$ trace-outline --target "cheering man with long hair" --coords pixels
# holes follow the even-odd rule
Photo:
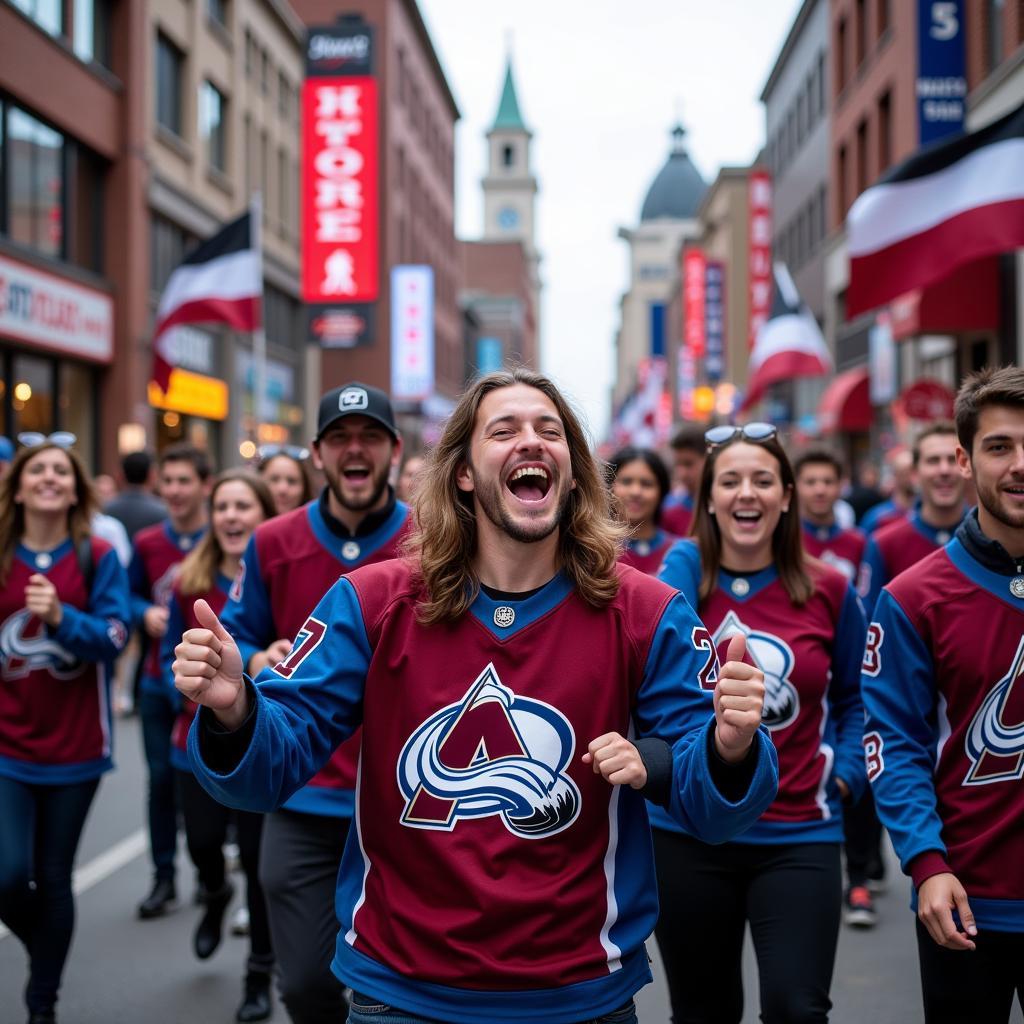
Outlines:
[[[709,841],[724,841],[756,820],[777,791],[777,765],[772,744],[760,730],[763,684],[761,672],[743,663],[740,640],[720,667],[709,637],[685,600],[669,586],[617,562],[621,530],[609,516],[607,493],[577,417],[549,379],[518,369],[481,378],[465,394],[445,427],[416,500],[416,528],[405,558],[357,569],[339,580],[305,622],[287,656],[253,683],[244,677],[238,650],[211,610],[197,602],[198,627],[187,631],[176,651],[176,686],[203,707],[189,738],[197,778],[219,799],[250,809],[273,808],[305,781],[359,724],[364,731],[353,824],[338,880],[336,904],[340,925],[333,970],[353,991],[349,1021],[455,1021],[636,1022],[632,996],[651,978],[644,944],[658,914],[644,794],[662,802],[685,827]]]

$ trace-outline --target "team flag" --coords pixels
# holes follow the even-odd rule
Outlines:
[[[885,304],[909,291],[937,282],[961,265],[978,258],[1024,247],[1024,105],[985,128],[926,147],[893,169],[856,199],[846,219],[851,276],[845,301],[848,318]]]
[[[248,212],[227,225],[192,251],[170,276],[159,303],[154,334],[152,378],[165,393],[168,389],[173,363],[167,344],[172,328],[182,324],[222,323],[241,331],[255,331],[261,321],[262,274],[260,254],[252,245],[252,213]]]
[[[760,400],[771,385],[794,378],[823,376],[833,372],[833,362],[823,335],[813,315],[801,299],[794,283],[784,263],[775,262],[773,269],[774,278],[772,304],[768,319],[759,329],[748,362],[748,383],[741,410],[745,410]]]

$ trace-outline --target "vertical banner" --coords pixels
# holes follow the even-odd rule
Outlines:
[[[920,146],[963,130],[967,87],[966,77],[963,0],[918,0],[918,48],[918,71],[915,85]],[[989,17],[1001,17],[1001,5],[990,5]]]
[[[302,91],[301,258],[302,298],[309,308],[310,339],[328,347],[349,347],[373,342],[373,305],[379,297],[378,122],[377,82],[373,75],[373,31],[366,23],[347,23],[308,30],[306,46],[306,76]]]
[[[688,247],[683,252],[683,286],[684,346],[690,356],[695,360],[703,357],[706,350],[706,257],[701,249]]]
[[[767,320],[771,309],[772,291],[772,269],[771,250],[772,228],[772,185],[769,173],[764,170],[752,170],[748,180],[748,349],[752,349],[759,331]]]
[[[705,279],[705,374],[709,382],[716,383],[721,380],[725,372],[725,341],[724,262],[708,260],[706,264]]]
[[[391,397],[397,401],[423,401],[434,391],[434,276],[432,267],[424,265],[393,266],[391,273]]]

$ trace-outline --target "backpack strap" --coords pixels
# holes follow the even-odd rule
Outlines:
[[[93,550],[90,536],[80,538],[76,545],[76,555],[78,566],[85,583],[87,595],[91,596],[91,592],[95,574],[95,567],[93,559]]]

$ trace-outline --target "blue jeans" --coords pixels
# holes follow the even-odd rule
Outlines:
[[[75,911],[72,887],[72,868],[81,833],[100,780],[96,779],[67,785],[36,785],[0,776],[0,919],[23,944],[29,956],[29,978],[24,998],[31,1013],[49,1013],[54,1007],[74,927]]]
[[[177,843],[177,811],[175,789],[175,775],[170,760],[171,737],[177,709],[169,695],[142,690],[139,701],[144,751],[149,775],[147,806],[151,853],[156,878],[173,880],[175,873],[174,863]]]
[[[348,1024],[444,1024],[438,1021],[397,1009],[376,999],[358,992],[352,992]],[[597,1018],[587,1018],[578,1024],[637,1024],[636,1008],[631,998],[627,1003],[616,1010]]]

